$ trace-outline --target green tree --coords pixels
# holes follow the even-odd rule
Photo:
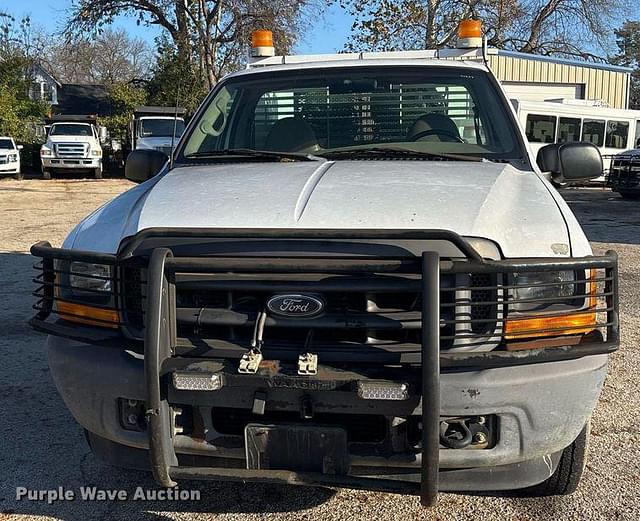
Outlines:
[[[632,21],[626,20],[622,26],[614,32],[616,38],[616,42],[619,52],[610,59],[611,63],[634,68],[634,70],[631,75],[631,81],[629,101],[630,108],[636,109],[640,109],[640,21]]]
[[[186,109],[188,113],[193,113],[208,91],[207,86],[201,79],[197,69],[182,61],[176,49],[166,37],[159,37],[158,42],[158,57],[152,72],[152,77],[146,86],[149,104],[163,106],[173,106],[177,104]]]
[[[45,102],[31,100],[28,95],[32,79],[32,72],[35,61],[31,55],[30,20],[25,18],[17,22],[10,14],[0,12],[0,135],[6,135],[11,136],[21,143],[36,142],[35,125],[49,112],[50,108]]]
[[[143,105],[147,102],[147,95],[146,90],[131,83],[114,83],[108,87],[108,98],[112,108],[112,114],[108,117],[104,117],[100,119],[100,124],[106,126],[112,139],[118,139],[121,143],[125,143],[127,139],[128,129],[135,107]]]

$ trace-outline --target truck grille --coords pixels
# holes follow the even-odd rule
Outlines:
[[[0,164],[7,164],[8,162],[8,156],[4,155],[2,156],[0,156]]]
[[[88,145],[83,143],[56,143],[55,148],[56,156],[60,158],[83,158],[87,156],[87,151]]]
[[[267,239],[237,230],[224,231],[215,236],[172,237],[165,231],[134,237],[122,246],[119,256],[53,248],[44,242],[33,246],[31,252],[43,260],[37,267],[34,327],[59,335],[67,326],[47,320],[51,313],[61,320],[113,328],[134,339],[145,339],[145,323],[160,316],[166,329],[163,340],[176,356],[238,359],[250,348],[258,315],[265,324],[263,351],[267,360],[294,361],[303,350],[318,354],[323,363],[420,363],[424,342],[439,342],[441,359],[453,364],[495,363],[506,358],[515,364],[524,362],[513,351],[542,348],[557,349],[558,356],[569,356],[568,346],[582,353],[615,348],[618,338],[617,258],[612,251],[603,257],[483,260],[472,250],[465,252],[466,258],[440,256],[440,278],[434,282],[434,243],[410,243],[412,237],[430,236],[450,238],[445,232],[408,232],[395,242],[369,244],[363,238],[334,240],[325,231],[272,231],[285,234],[286,239]],[[70,259],[114,266],[114,293],[104,302],[93,296],[68,294]],[[291,318],[274,313],[262,314],[270,297],[287,293],[314,295],[325,301],[322,314]],[[89,320],[62,303],[88,303],[107,313],[115,311],[116,318]],[[86,339],[89,332],[74,329],[69,338]],[[148,310],[148,293],[163,301]],[[438,287],[440,296],[439,312],[431,306]],[[143,342],[130,342],[133,349],[145,348]],[[423,313],[427,313],[428,329],[423,329]],[[466,243],[453,236],[463,252]],[[339,237],[353,232],[331,231]],[[431,328],[438,324],[438,336]],[[150,268],[154,280],[148,280]]]
[[[229,354],[242,354],[251,342],[258,313],[266,309],[266,302],[275,294],[296,293],[319,296],[325,305],[322,315],[310,318],[290,318],[268,315],[264,334],[265,347],[298,350],[303,347],[338,352],[345,350],[372,348],[389,357],[390,361],[397,358],[399,353],[419,352],[421,344],[421,322],[422,299],[420,258],[375,258],[367,271],[334,273],[329,266],[350,260],[343,257],[329,257],[319,262],[326,262],[329,269],[305,269],[300,263],[316,260],[294,257],[262,260],[248,256],[241,259],[247,266],[234,262],[239,269],[226,269],[213,273],[191,273],[184,269],[174,273],[176,336],[189,346],[214,346],[226,348]],[[502,296],[496,285],[498,278],[496,274],[441,273],[440,349],[483,347],[488,350],[500,342],[502,308],[498,304]],[[142,267],[123,267],[123,309],[134,336],[142,337],[146,303],[146,270]],[[283,263],[290,264],[293,269],[282,268]],[[273,270],[266,267],[271,261],[275,264]]]

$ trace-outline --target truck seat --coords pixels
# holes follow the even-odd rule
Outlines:
[[[305,121],[301,119],[292,117],[288,117],[279,120],[273,124],[266,138],[264,147],[266,150],[284,152],[296,152],[305,150],[314,151],[320,147],[314,132],[310,125]]]
[[[419,116],[410,129],[407,134],[407,140],[412,141],[421,133],[432,130],[435,131],[419,140],[426,141],[454,142],[459,140],[460,136],[458,128],[455,122],[449,117],[445,115],[436,113],[428,113]],[[457,140],[452,136],[459,136]],[[443,133],[437,133],[438,129]]]

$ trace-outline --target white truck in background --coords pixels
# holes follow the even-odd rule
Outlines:
[[[48,129],[46,142],[42,145],[40,153],[42,166],[42,174],[44,179],[51,179],[52,173],[64,173],[80,171],[92,171],[96,179],[101,179],[103,171],[102,158],[103,154],[101,144],[106,138],[106,128],[97,126],[96,118],[84,116],[63,116],[52,119]]]
[[[184,108],[176,107],[144,106],[138,106],[135,110],[131,119],[129,131],[131,150],[142,149],[151,149],[160,151],[170,155],[173,147],[177,144],[185,129],[184,116],[186,112]]]
[[[20,153],[24,146],[20,145],[16,145],[15,141],[12,137],[6,136],[0,136],[0,176],[9,175],[15,175],[18,180],[22,178],[21,170]]]

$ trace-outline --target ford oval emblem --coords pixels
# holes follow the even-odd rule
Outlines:
[[[275,315],[293,318],[306,318],[318,315],[323,311],[325,305],[322,299],[316,296],[300,294],[279,294],[271,297],[266,304],[269,311]]]

